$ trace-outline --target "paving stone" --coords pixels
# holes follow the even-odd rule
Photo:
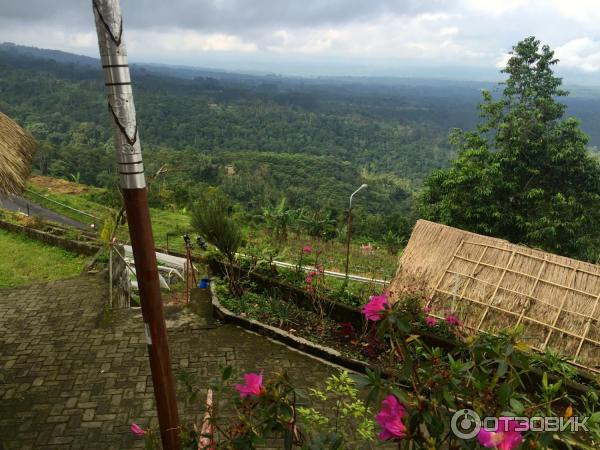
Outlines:
[[[118,449],[143,448],[143,442],[130,434],[129,426],[132,421],[145,425],[157,423],[141,313],[135,309],[114,312],[111,321],[103,321],[107,292],[106,282],[99,276],[84,275],[79,277],[13,289],[0,289],[0,441],[7,450],[93,449]],[[267,375],[285,368],[294,382],[300,387],[319,386],[335,368],[258,335],[230,325],[217,325],[206,318],[199,319],[185,308],[169,307],[166,312],[173,367],[176,376],[185,372],[196,376],[200,390],[208,388],[210,382],[218,377],[223,366],[232,365],[237,373],[264,370]],[[181,390],[180,413],[185,423],[198,418],[201,405],[185,405],[185,393]]]

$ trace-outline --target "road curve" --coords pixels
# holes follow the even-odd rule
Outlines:
[[[6,197],[0,197],[0,207],[7,210],[20,212],[27,214],[29,205],[29,215],[41,216],[43,219],[53,221],[65,225],[83,230],[90,230],[90,226],[60,214],[36,204],[27,199],[16,196],[10,196]]]

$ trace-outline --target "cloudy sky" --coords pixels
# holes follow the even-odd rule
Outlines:
[[[429,73],[433,76],[462,76],[466,78],[495,74],[513,44],[524,37],[534,35],[555,49],[563,71],[575,77],[600,78],[600,0],[212,0],[121,0],[125,27],[125,36],[131,60],[139,62],[151,62],[299,74],[400,75]],[[97,47],[90,0],[0,0],[0,40],[97,56]]]

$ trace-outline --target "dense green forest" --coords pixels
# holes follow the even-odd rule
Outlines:
[[[141,135],[150,174],[166,163],[167,169],[151,188],[153,206],[188,207],[206,185],[217,186],[252,213],[277,203],[284,197],[291,208],[304,208],[342,222],[349,194],[363,182],[370,186],[356,203],[356,233],[377,238],[391,229],[404,234],[411,209],[413,192],[432,169],[447,166],[451,152],[447,142],[449,112],[438,109],[435,100],[426,98],[423,87],[414,96],[408,88],[394,90],[384,85],[373,86],[357,83],[226,75],[217,80],[218,72],[190,79],[165,75],[143,67],[134,67],[133,75]],[[0,109],[21,122],[41,142],[34,168],[45,174],[76,179],[83,183],[110,187],[115,183],[110,124],[106,112],[101,70],[88,58],[60,61],[42,58],[45,53],[25,54],[20,47],[5,45],[0,48]],[[463,99],[462,108],[467,112],[472,106]],[[468,123],[468,113],[462,121]]]
[[[132,71],[141,135],[149,177],[163,167],[161,174],[150,185],[151,205],[168,208],[188,208],[208,186],[218,186],[234,201],[240,203],[250,218],[285,198],[287,206],[326,218],[337,228],[342,228],[349,194],[362,183],[370,185],[355,202],[355,233],[378,240],[390,232],[405,236],[415,215],[414,196],[430,172],[448,166],[456,154],[447,138],[452,128],[473,129],[477,124],[481,88],[494,89],[493,84],[428,80],[336,78],[285,78],[273,75],[253,76],[203,69],[134,65]],[[0,110],[20,121],[40,142],[34,168],[42,173],[115,189],[115,179],[111,132],[98,60],[59,52],[2,44],[0,48]],[[580,113],[584,131],[593,130],[591,145],[600,142],[600,131],[591,126],[599,111],[600,99],[574,97],[568,100],[568,113]]]

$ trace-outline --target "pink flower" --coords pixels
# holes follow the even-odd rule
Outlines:
[[[307,275],[305,279],[305,281],[307,284],[311,284],[312,283],[312,279],[311,275]]]
[[[394,395],[389,395],[383,400],[381,409],[377,415],[376,420],[382,430],[378,435],[378,439],[382,441],[398,438],[403,438],[406,433],[406,428],[401,419],[406,415],[406,411],[404,407]]]
[[[305,253],[310,254],[312,251],[312,247],[307,245],[303,247],[302,251]]]
[[[384,312],[389,307],[389,303],[385,294],[377,296],[372,296],[367,304],[363,305],[361,311],[365,317],[369,320],[373,321],[377,321],[381,319],[381,312]]]
[[[516,431],[517,425],[523,428],[527,428],[527,424],[509,417],[501,417],[498,421],[498,425],[496,430],[488,430],[483,428],[479,431],[477,436],[480,444],[487,448],[496,448],[499,450],[511,450],[515,449],[524,441],[520,431]]]
[[[450,315],[445,318],[446,323],[451,326],[457,326],[461,325],[461,323],[459,319],[455,316],[454,315]]]
[[[244,374],[244,378],[245,384],[236,384],[235,388],[240,394],[240,398],[245,398],[249,396],[258,396],[262,392],[263,386],[263,376],[262,371],[260,374],[254,373],[250,373]]]
[[[429,306],[425,306],[423,309],[423,311],[425,314],[429,314],[432,310],[433,309]]]
[[[426,324],[428,327],[432,327],[436,326],[438,322],[436,318],[429,316],[425,319]]]
[[[146,434],[146,430],[142,429],[138,424],[134,423],[132,423],[130,429],[131,431],[135,436],[140,437],[144,436]]]

